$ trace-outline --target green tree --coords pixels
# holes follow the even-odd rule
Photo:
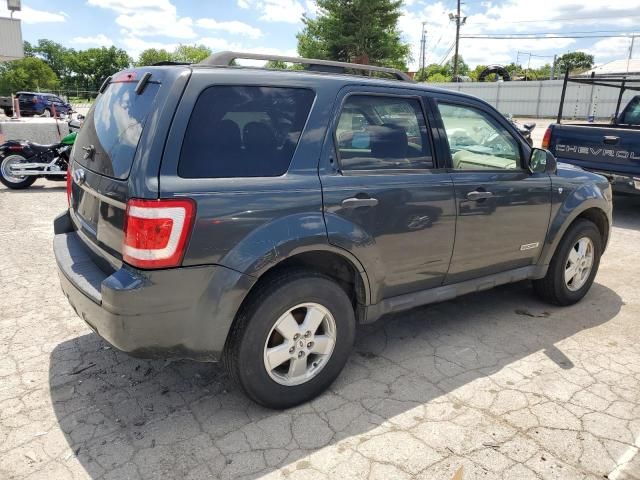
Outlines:
[[[25,58],[0,64],[0,94],[7,95],[21,91],[45,91],[57,88],[59,84],[59,80],[52,69],[43,60],[33,57],[25,57]]]
[[[23,44],[23,48],[25,57],[31,57],[35,56],[35,49],[33,45],[29,42],[24,40]]]
[[[441,73],[436,73],[428,77],[428,82],[437,83],[443,83],[448,82],[450,81],[450,77],[445,75]]]
[[[184,45],[180,44],[176,49],[173,54],[174,60],[180,62],[193,63],[197,63],[207,58],[212,53],[211,49],[203,45]]]
[[[488,67],[485,65],[478,65],[472,70],[470,70],[469,74],[470,78],[474,81],[478,81],[480,74]]]
[[[439,76],[438,78],[444,77],[446,79],[442,81],[449,81],[446,78],[448,73],[446,67],[434,63],[427,66],[417,72],[414,79],[419,82],[433,81],[431,78],[437,75]]]
[[[575,52],[571,52],[564,54],[557,59],[557,64],[559,72],[563,75],[568,70],[570,72],[575,70],[580,71],[588,70],[593,67],[594,61],[594,56],[583,52],[577,51]]]
[[[316,18],[303,17],[304,29],[297,34],[298,52],[301,56],[315,58],[394,67],[404,70],[410,57],[410,46],[402,41],[397,25],[401,12],[402,0],[317,0],[318,14]]]
[[[128,68],[132,65],[132,60],[125,51],[112,46],[108,48],[104,47],[87,49],[76,53],[73,59],[73,69],[75,73],[74,81],[75,79],[83,89],[96,91],[107,77],[121,70]]]
[[[64,81],[72,75],[72,70],[73,58],[76,53],[75,50],[67,48],[60,44],[51,40],[45,39],[39,39],[36,45],[31,48],[34,55],[39,58],[45,61],[59,78]]]
[[[287,63],[282,61],[271,60],[265,63],[265,68],[272,69],[288,69],[288,67]]]
[[[467,76],[470,70],[468,65],[464,61],[461,55],[458,55],[458,76]],[[455,55],[445,64],[446,74],[448,77],[452,78],[454,69]]]
[[[136,61],[136,66],[146,66],[153,65],[160,62],[166,62],[173,61],[174,57],[172,53],[164,49],[149,48],[145,50],[141,53],[137,62]]]

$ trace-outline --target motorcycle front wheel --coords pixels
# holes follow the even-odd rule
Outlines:
[[[0,182],[10,189],[23,189],[27,188],[33,184],[37,178],[36,176],[19,176],[12,173],[11,166],[26,162],[27,161],[23,156],[14,154],[12,155],[8,155],[4,157],[0,157],[1,160],[0,165]]]

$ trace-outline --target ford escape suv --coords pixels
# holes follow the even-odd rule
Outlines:
[[[573,167],[557,166],[551,153],[531,147],[499,112],[475,97],[415,84],[401,72],[375,67],[284,57],[275,59],[303,64],[305,70],[289,71],[229,66],[235,58],[270,60],[268,56],[222,52],[196,65],[169,65],[128,70],[106,79],[75,143],[68,178],[68,210],[55,220],[54,248],[62,289],[79,316],[99,335],[119,349],[141,357],[165,356],[208,361],[223,360],[232,376],[252,399],[268,407],[285,408],[312,398],[327,388],[343,368],[354,341],[356,324],[372,322],[382,315],[529,278],[540,297],[559,306],[578,302],[590,289],[609,236],[612,206],[610,186],[604,178]]]

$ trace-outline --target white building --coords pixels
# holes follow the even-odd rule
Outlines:
[[[588,71],[582,73],[577,76],[591,76],[592,72],[594,72],[596,76],[622,76],[626,75],[631,76],[640,76],[640,59],[631,59],[629,60],[625,59],[623,60],[615,60],[596,67]]]

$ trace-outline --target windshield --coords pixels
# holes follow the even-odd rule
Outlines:
[[[135,92],[136,82],[116,82],[108,85],[103,94],[99,96],[95,104],[89,112],[85,121],[86,128],[81,129],[78,139],[79,144],[82,149],[76,149],[76,160],[90,170],[118,179],[124,179],[128,177],[138,143],[146,120],[159,87],[158,83],[148,83],[141,95]],[[93,155],[84,155],[89,147],[93,147]]]

